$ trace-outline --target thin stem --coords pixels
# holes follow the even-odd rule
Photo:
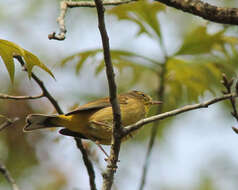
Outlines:
[[[78,147],[80,150],[83,156],[83,159],[88,172],[90,184],[91,190],[96,190],[95,180],[95,176],[92,164],[87,155],[86,151],[83,146],[80,146],[80,143],[78,139],[76,140],[75,138]],[[63,114],[63,112],[58,103],[54,98],[49,92],[42,81],[32,72],[31,76],[41,89],[42,91],[43,96],[47,98],[51,103],[54,107],[58,113],[59,114]],[[20,63],[26,72],[27,72],[27,70],[25,66],[25,63],[21,56],[14,56]]]
[[[145,160],[143,166],[142,174],[140,182],[139,190],[143,190],[146,183],[146,178],[149,165],[149,163],[150,159],[153,146],[154,146],[155,138],[157,134],[158,127],[157,126],[158,122],[154,122],[153,125],[152,130],[151,128],[151,133],[149,142],[146,154]]]
[[[141,182],[140,185],[139,190],[143,190],[146,183],[146,178],[152,152],[152,149],[154,145],[157,134],[158,129],[159,121],[157,121],[153,123],[153,126],[151,130],[151,133],[149,142],[145,159],[143,167],[142,176],[140,182]],[[167,60],[165,48],[163,48],[163,52],[165,56],[165,62],[162,66],[161,64],[161,72],[157,74],[159,84],[158,88],[157,99],[163,102],[164,98],[164,87],[165,83],[166,65]],[[159,114],[162,112],[163,108],[163,104],[159,106],[156,113]],[[161,47],[164,47],[161,40]]]
[[[12,177],[10,173],[7,169],[5,165],[4,164],[0,162],[0,173],[4,174],[3,175],[9,183],[11,185],[12,189],[13,190],[19,190],[19,189],[15,181]]]
[[[87,152],[82,143],[82,142],[81,138],[77,138],[77,136],[75,139],[77,147],[81,150],[82,155],[84,163],[86,167],[87,171],[89,175],[90,187],[91,190],[96,190],[95,178],[95,174],[94,171],[93,166],[90,160],[89,160]]]
[[[189,105],[183,106],[185,107],[180,108],[170,111],[160,114],[149,117],[141,120],[129,126],[127,126],[124,128],[123,129],[123,136],[125,136],[136,130],[140,128],[146,124],[151,123],[155,121],[164,119],[170,117],[186,112],[197,109],[204,108],[209,108],[207,107],[218,102],[233,98],[237,98],[237,94],[235,93],[229,93],[231,94],[222,95],[224,96],[214,98],[209,100],[202,103],[195,104]]]
[[[60,4],[60,15],[57,19],[57,21],[59,25],[60,32],[57,34],[54,32],[48,35],[48,37],[51,41],[53,39],[56,40],[64,40],[66,37],[66,32],[67,32],[65,24],[65,18],[68,8],[86,7],[95,7],[95,2],[93,1],[61,1]],[[109,1],[103,2],[103,5],[117,5],[129,3],[138,0],[115,0],[113,1]]]
[[[32,75],[31,75],[34,80],[38,85],[41,88],[43,95],[44,96],[49,100],[59,114],[63,114],[63,112],[58,103],[49,92],[45,86],[42,80],[41,81],[39,77],[37,77],[32,71]],[[21,56],[14,56],[14,58],[16,58],[24,69],[24,71],[28,72],[27,71],[27,70],[25,66],[25,63]]]

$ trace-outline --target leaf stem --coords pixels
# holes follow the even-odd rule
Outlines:
[[[11,184],[12,190],[19,190],[19,189],[15,181],[12,177],[10,173],[7,169],[5,165],[1,162],[0,163],[0,173],[4,174],[3,175],[10,184]]]

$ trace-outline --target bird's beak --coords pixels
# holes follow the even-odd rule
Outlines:
[[[152,101],[151,104],[154,105],[158,104],[162,104],[164,102],[158,101]]]

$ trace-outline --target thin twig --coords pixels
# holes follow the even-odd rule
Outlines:
[[[80,149],[82,154],[83,160],[89,175],[90,186],[91,190],[96,190],[95,179],[95,175],[94,171],[93,166],[90,160],[89,160],[87,152],[82,143],[82,140],[81,139],[76,137],[75,139],[77,147],[79,148],[77,149]]]
[[[150,162],[150,160],[152,152],[152,148],[154,147],[155,141],[157,134],[159,122],[159,119],[158,121],[154,122],[152,127],[150,137],[148,146],[144,163],[142,172],[142,176],[140,182],[139,190],[143,190],[146,183],[146,181],[147,173]],[[159,81],[157,82],[159,83],[157,95],[157,99],[163,102],[164,100],[164,84],[166,71],[167,59],[166,57],[165,60],[164,64],[161,65],[161,72],[158,72],[157,75]],[[162,112],[164,103],[163,105],[158,106],[157,111],[156,113],[159,114]],[[165,55],[167,54],[164,49],[164,53]],[[164,47],[163,45],[162,47]]]
[[[157,108],[157,114],[158,114],[162,113],[163,107],[165,102],[164,101],[164,97],[165,81],[165,77],[167,70],[168,55],[167,51],[165,47],[163,38],[159,38],[159,41],[162,52],[164,56],[164,60],[163,64],[160,64],[160,66],[161,72],[157,71],[158,86],[157,93],[157,100],[159,100],[163,102],[164,102],[164,103]],[[152,148],[154,147],[158,129],[159,124],[159,120],[155,122],[154,122],[152,127],[150,137],[148,146],[144,163],[142,172],[142,176],[140,182],[139,190],[143,190],[146,183],[147,172],[150,164],[150,160],[152,152]]]
[[[109,40],[106,29],[105,25],[104,16],[104,9],[103,4],[101,0],[95,0],[96,8],[97,8],[98,20],[98,25],[100,32],[102,40],[104,56],[104,58],[106,69],[107,78],[109,87],[110,101],[110,102],[112,106],[113,115],[113,119],[114,123],[112,133],[113,131],[112,139],[112,143],[110,152],[110,156],[108,160],[107,170],[103,174],[103,182],[102,189],[105,190],[110,190],[112,186],[114,177],[114,173],[116,172],[118,159],[120,150],[121,140],[121,134],[122,130],[121,123],[121,118],[120,107],[117,98],[117,89],[115,81],[115,76],[112,63],[111,60],[110,49]]]
[[[63,114],[63,112],[58,103],[54,98],[49,92],[42,81],[32,72],[31,75],[32,77],[41,89],[44,97],[46,97],[51,103],[54,107],[58,113],[59,114]],[[84,165],[87,169],[90,181],[90,187],[95,187],[95,188],[90,190],[96,190],[95,179],[95,176],[93,168],[89,166],[93,164],[91,162],[88,158],[87,154],[85,154],[86,150],[85,152],[84,147],[81,147],[80,150],[83,156],[84,163],[89,163]],[[21,56],[14,56],[20,63],[26,72],[27,72],[27,68],[25,67],[25,63]],[[76,141],[76,142],[78,146],[79,141]]]
[[[6,118],[5,117],[6,121],[1,124],[0,127],[0,131],[1,131],[15,123],[18,119],[19,121],[19,119],[20,118],[16,117],[12,119]]]
[[[104,171],[104,167],[100,161],[100,159],[97,151],[91,148],[90,144],[88,143],[84,143],[84,147],[87,152],[87,153],[89,157],[100,171],[102,174]],[[115,183],[112,184],[112,189],[117,190],[118,190],[118,189]]]
[[[60,4],[60,14],[58,18],[57,17],[57,21],[59,25],[60,32],[57,34],[54,32],[48,35],[48,37],[51,41],[51,39],[58,40],[64,40],[66,35],[67,29],[66,31],[65,22],[65,16],[68,8],[86,7],[95,7],[95,2],[93,1],[61,1]],[[103,2],[103,5],[117,5],[129,3],[138,0],[126,0],[122,1],[120,0],[117,0],[113,1],[107,1]]]
[[[34,99],[38,99],[44,97],[44,95],[43,94],[35,96],[14,96],[0,93],[0,99],[4,99],[17,100],[21,100]]]
[[[19,189],[15,181],[12,177],[10,173],[7,169],[5,165],[1,162],[0,163],[0,173],[4,174],[3,175],[9,183],[11,185],[12,189],[13,190],[19,190]]]
[[[48,98],[48,99],[54,107],[59,114],[63,114],[63,112],[60,107],[58,103],[49,92],[42,81],[32,72],[31,77],[32,75],[32,77],[41,89],[44,97]],[[16,58],[24,69],[24,71],[28,72],[27,71],[27,70],[25,66],[25,63],[21,56],[14,56],[14,58]]]
[[[219,23],[227,24],[238,25],[238,8],[229,8],[217,7],[207,3],[200,0],[155,0],[157,1],[172,7],[192,14],[203,18],[207,20]]]
[[[146,183],[147,171],[148,171],[149,163],[152,151],[153,145],[154,147],[155,138],[157,134],[158,126],[158,122],[154,122],[151,130],[149,142],[145,158],[145,160],[143,164],[142,174],[141,179],[139,182],[140,182],[139,190],[143,190]]]
[[[227,94],[231,93],[232,89],[231,91],[231,88],[233,84],[234,80],[232,79],[229,80],[225,74],[223,72],[222,76],[222,80],[221,83],[223,84],[226,89],[226,91],[223,91],[223,94]],[[232,106],[233,112],[231,112],[231,113],[236,120],[238,121],[238,115],[235,103],[235,99],[233,97],[232,99],[231,97],[230,102]]]
[[[222,79],[221,83],[223,84],[226,89],[226,91],[223,91],[223,94],[227,94],[231,93],[232,89],[231,91],[232,84],[233,86],[234,79],[230,79],[230,81],[227,76],[223,73],[222,75]],[[231,98],[230,101],[230,102],[232,106],[233,112],[232,110],[231,114],[236,120],[238,123],[238,113],[236,107],[236,103],[235,98]],[[238,82],[237,80],[235,87],[236,92],[238,95]],[[235,133],[238,134],[238,130],[237,128],[233,126],[232,128]]]
[[[173,116],[186,112],[197,109],[202,108],[206,108],[210,105],[214,104],[221,101],[233,98],[237,98],[237,94],[235,93],[230,93],[232,94],[227,94],[220,97],[217,97],[202,103],[195,104],[191,105],[187,105],[181,108],[180,108],[170,111],[160,114],[156,115],[143,119],[139,121],[134,124],[127,126],[124,128],[123,129],[123,136],[125,136],[134,131],[140,128],[144,125],[155,121],[158,120],[160,120]]]

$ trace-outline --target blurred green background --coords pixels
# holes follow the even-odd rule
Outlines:
[[[238,54],[237,50],[238,40],[238,32],[237,27],[211,23],[200,18],[166,7],[161,4],[144,1],[137,3],[114,7],[107,7],[106,21],[112,52],[112,57],[115,68],[119,92],[124,92],[134,89],[143,91],[164,102],[163,109],[152,110],[150,114],[167,111],[187,104],[200,102],[213,97],[221,95],[224,88],[220,83],[222,73],[226,73],[228,77],[236,77]],[[36,67],[32,70],[44,81],[46,86],[59,103],[65,112],[90,100],[108,95],[108,90],[103,63],[103,59],[95,9],[91,8],[69,9],[66,18],[67,35],[64,41],[47,40],[48,34],[58,30],[56,19],[59,14],[59,1],[33,0],[19,0],[0,1],[0,38],[14,42],[37,56],[54,73],[56,80],[52,79],[48,74]],[[238,154],[236,150],[238,138],[230,127],[238,125],[230,114],[231,108],[228,102],[214,105],[206,109],[202,109],[188,113],[160,122],[155,143],[150,161],[145,189],[178,190],[235,190],[238,186]],[[7,167],[21,189],[28,190],[70,190],[89,189],[87,173],[73,139],[59,135],[57,131],[51,130],[40,131],[33,133],[23,133],[22,129],[26,115],[30,113],[56,113],[46,98],[36,100],[23,101],[5,100],[0,100],[0,114],[12,118],[17,117],[21,118],[16,124],[0,132],[0,159]],[[114,189],[135,189],[139,188],[146,152],[152,126],[148,125],[141,130],[136,137],[124,143],[121,150],[119,167],[116,176]],[[16,63],[15,81],[12,85],[3,61],[0,59],[0,93],[15,95],[39,95],[40,90],[33,80],[29,80],[27,74],[21,70],[20,64]],[[102,182],[101,171],[105,166],[104,155],[91,143],[86,142],[90,149],[96,172],[96,182],[99,189]],[[214,5],[236,7],[236,1],[215,1],[208,1]],[[10,186],[0,174],[0,189],[9,190]]]

